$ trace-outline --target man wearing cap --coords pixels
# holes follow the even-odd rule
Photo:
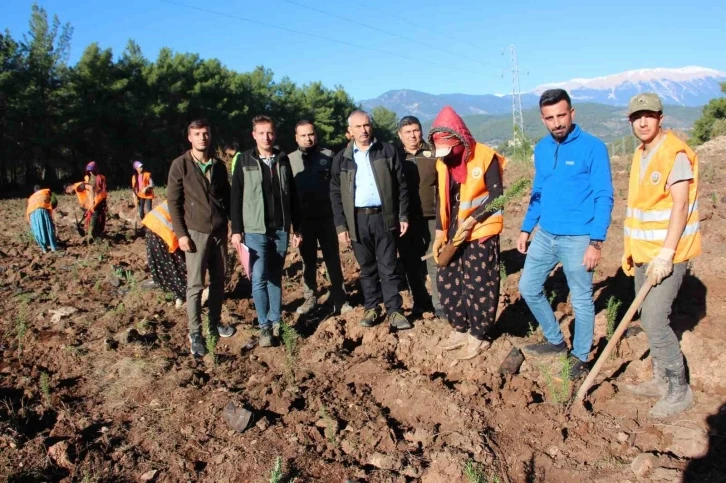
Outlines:
[[[150,172],[144,170],[142,161],[133,161],[133,168],[135,172],[132,176],[131,181],[132,190],[134,195],[134,201],[138,208],[139,219],[142,221],[146,214],[150,212],[152,208],[152,204],[154,197],[153,189],[154,185]]]
[[[295,138],[299,148],[290,154],[289,158],[299,203],[299,210],[302,215],[302,232],[303,240],[299,247],[303,265],[303,293],[305,300],[297,310],[297,314],[306,314],[315,308],[317,303],[316,293],[317,287],[317,254],[318,242],[322,252],[328,276],[331,284],[329,300],[333,308],[333,312],[343,314],[353,309],[346,301],[346,296],[339,252],[339,245],[334,223],[332,207],[330,199],[330,177],[333,153],[328,149],[318,146],[316,129],[311,121],[303,119],[295,125]]]
[[[409,191],[409,228],[406,234],[399,238],[398,251],[404,266],[413,301],[412,315],[419,318],[423,313],[433,310],[438,318],[444,318],[436,282],[437,269],[435,260],[431,257],[425,262],[420,258],[431,250],[436,230],[436,188],[437,184],[436,161],[429,145],[423,141],[420,121],[415,116],[404,116],[398,123],[398,135],[403,148],[402,159],[402,168]],[[425,282],[427,273],[430,279],[432,297],[427,291]]]
[[[686,380],[686,371],[678,340],[669,322],[671,308],[687,271],[688,261],[701,253],[701,236],[699,228],[698,197],[698,157],[692,149],[671,132],[662,130],[663,107],[659,97],[652,93],[642,93],[630,99],[628,114],[634,135],[642,142],[633,157],[630,173],[629,191],[624,229],[624,252],[622,267],[627,275],[634,276],[636,293],[648,280],[653,286],[641,306],[640,322],[649,340],[653,374],[649,381],[636,385],[624,384],[622,388],[637,395],[660,398],[648,414],[654,418],[666,418],[687,410],[693,403],[693,394]]]
[[[230,202],[230,186],[225,164],[210,155],[211,127],[207,121],[199,119],[191,122],[187,129],[191,149],[172,161],[167,183],[168,209],[174,232],[178,238],[179,248],[184,252],[187,269],[187,288],[186,293],[190,351],[193,356],[202,356],[206,354],[206,345],[201,330],[201,297],[207,272],[209,276],[208,318],[210,330],[216,330],[220,337],[231,337],[235,332],[234,327],[221,325],[221,312],[224,296],[224,287],[226,272],[228,217]]]
[[[565,354],[568,348],[549,302],[544,294],[544,283],[557,264],[561,262],[567,281],[575,317],[575,322],[570,377],[576,379],[586,374],[588,358],[592,344],[595,316],[592,285],[593,271],[600,261],[602,245],[606,238],[613,204],[613,191],[608,152],[604,143],[583,130],[574,122],[575,112],[568,93],[561,89],[551,89],[542,93],[539,102],[542,122],[551,134],[536,144],[534,155],[535,173],[529,205],[517,243],[518,252],[527,254],[519,288],[520,292],[542,329],[546,340],[542,343],[522,347],[524,354],[532,357]],[[527,249],[527,242],[535,226],[539,227]]]
[[[360,281],[364,297],[365,311],[359,325],[366,327],[374,326],[380,314],[379,303],[384,302],[390,326],[395,329],[409,329],[411,325],[403,314],[402,301],[398,288],[400,279],[396,270],[396,238],[405,234],[408,228],[408,190],[403,174],[398,150],[390,144],[375,139],[370,115],[366,111],[356,110],[348,116],[348,128],[352,139],[345,148],[334,156],[331,171],[330,191],[335,223],[339,241],[344,246],[352,245],[357,260],[361,268]]]

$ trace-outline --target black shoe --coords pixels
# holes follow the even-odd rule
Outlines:
[[[194,356],[203,357],[207,352],[204,339],[200,334],[190,334],[189,337],[191,354]]]
[[[528,345],[521,348],[522,351],[525,355],[533,357],[559,355],[567,352],[567,346],[564,341],[556,345],[546,341],[540,343]]]
[[[586,377],[589,372],[589,368],[587,362],[583,361],[576,357],[570,355],[570,366],[569,379],[574,381],[582,378]]]
[[[380,314],[377,309],[369,309],[364,312],[363,318],[360,321],[360,325],[364,327],[373,327],[375,324]]]
[[[259,347],[271,347],[273,344],[273,335],[272,328],[267,327],[260,330],[259,343],[258,342]]]

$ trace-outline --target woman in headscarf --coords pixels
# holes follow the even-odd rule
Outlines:
[[[26,216],[30,224],[31,230],[36,241],[43,253],[47,253],[48,247],[54,253],[57,249],[55,234],[55,227],[52,218],[52,212],[57,206],[57,197],[48,189],[42,189],[37,184],[34,188],[34,193],[29,197],[26,212]]]
[[[433,248],[434,256],[439,266],[437,280],[442,306],[453,331],[439,346],[444,350],[462,348],[455,358],[462,360],[474,358],[491,344],[486,335],[495,323],[499,297],[500,276],[499,267],[499,235],[503,227],[502,211],[491,212],[488,207],[494,199],[503,194],[502,177],[504,158],[486,145],[476,142],[461,118],[451,107],[445,106],[434,121],[429,136],[429,144],[434,147],[437,160],[439,202],[437,208],[437,229]]]
[[[70,191],[75,193],[81,206],[85,211],[84,218],[84,223],[86,230],[86,237],[91,238],[99,236],[104,233],[107,213],[107,189],[105,176],[98,173],[97,166],[95,161],[91,161],[87,165],[85,169],[84,181],[76,183],[69,188]]]

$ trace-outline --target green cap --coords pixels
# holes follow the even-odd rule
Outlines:
[[[663,112],[663,105],[658,95],[654,93],[641,93],[631,98],[628,107],[628,116],[631,116],[634,112],[642,111]]]

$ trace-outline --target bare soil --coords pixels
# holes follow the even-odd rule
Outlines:
[[[542,335],[516,289],[524,259],[513,247],[528,198],[508,207],[502,244],[506,272],[493,345],[477,359],[455,363],[435,346],[450,331],[447,325],[433,318],[418,320],[412,330],[394,333],[384,323],[367,330],[356,324],[362,313],[356,261],[349,250],[342,254],[348,288],[357,310],[342,317],[330,317],[326,290],[320,295],[321,308],[309,316],[296,316],[295,309],[302,302],[299,255],[290,249],[284,283],[284,318],[299,334],[296,351],[284,345],[269,349],[255,348],[257,330],[249,283],[235,263],[230,271],[223,317],[239,330],[234,337],[218,342],[216,360],[189,356],[185,311],[175,309],[172,296],[141,289],[148,276],[143,235],[136,233],[127,192],[111,193],[111,215],[106,237],[86,247],[75,230],[75,200],[63,196],[55,216],[64,250],[58,254],[42,255],[29,234],[23,200],[3,200],[0,241],[0,477],[3,481],[132,482],[140,481],[267,482],[278,456],[283,464],[282,481],[451,482],[726,481],[726,328],[722,317],[726,313],[725,198],[726,137],[701,147],[701,214],[705,253],[695,260],[674,307],[673,320],[686,355],[696,406],[670,421],[650,421],[646,413],[654,401],[635,398],[618,390],[618,384],[649,377],[648,343],[636,321],[600,374],[584,408],[568,405],[573,391],[560,376],[561,360],[525,361],[517,374],[501,376],[498,368],[511,349],[537,340]],[[620,316],[633,299],[632,280],[621,274],[620,263],[629,160],[613,159],[616,202],[610,233],[595,277],[597,321],[593,358],[606,346],[606,304],[611,296],[621,301]],[[558,267],[545,288],[567,335],[574,321],[563,273]],[[229,428],[221,415],[229,401],[256,411],[255,426],[241,434]],[[529,173],[525,166],[509,165],[505,175],[509,182]],[[642,453],[652,454],[647,465],[630,465]],[[321,260],[320,283],[325,288],[325,272]]]

